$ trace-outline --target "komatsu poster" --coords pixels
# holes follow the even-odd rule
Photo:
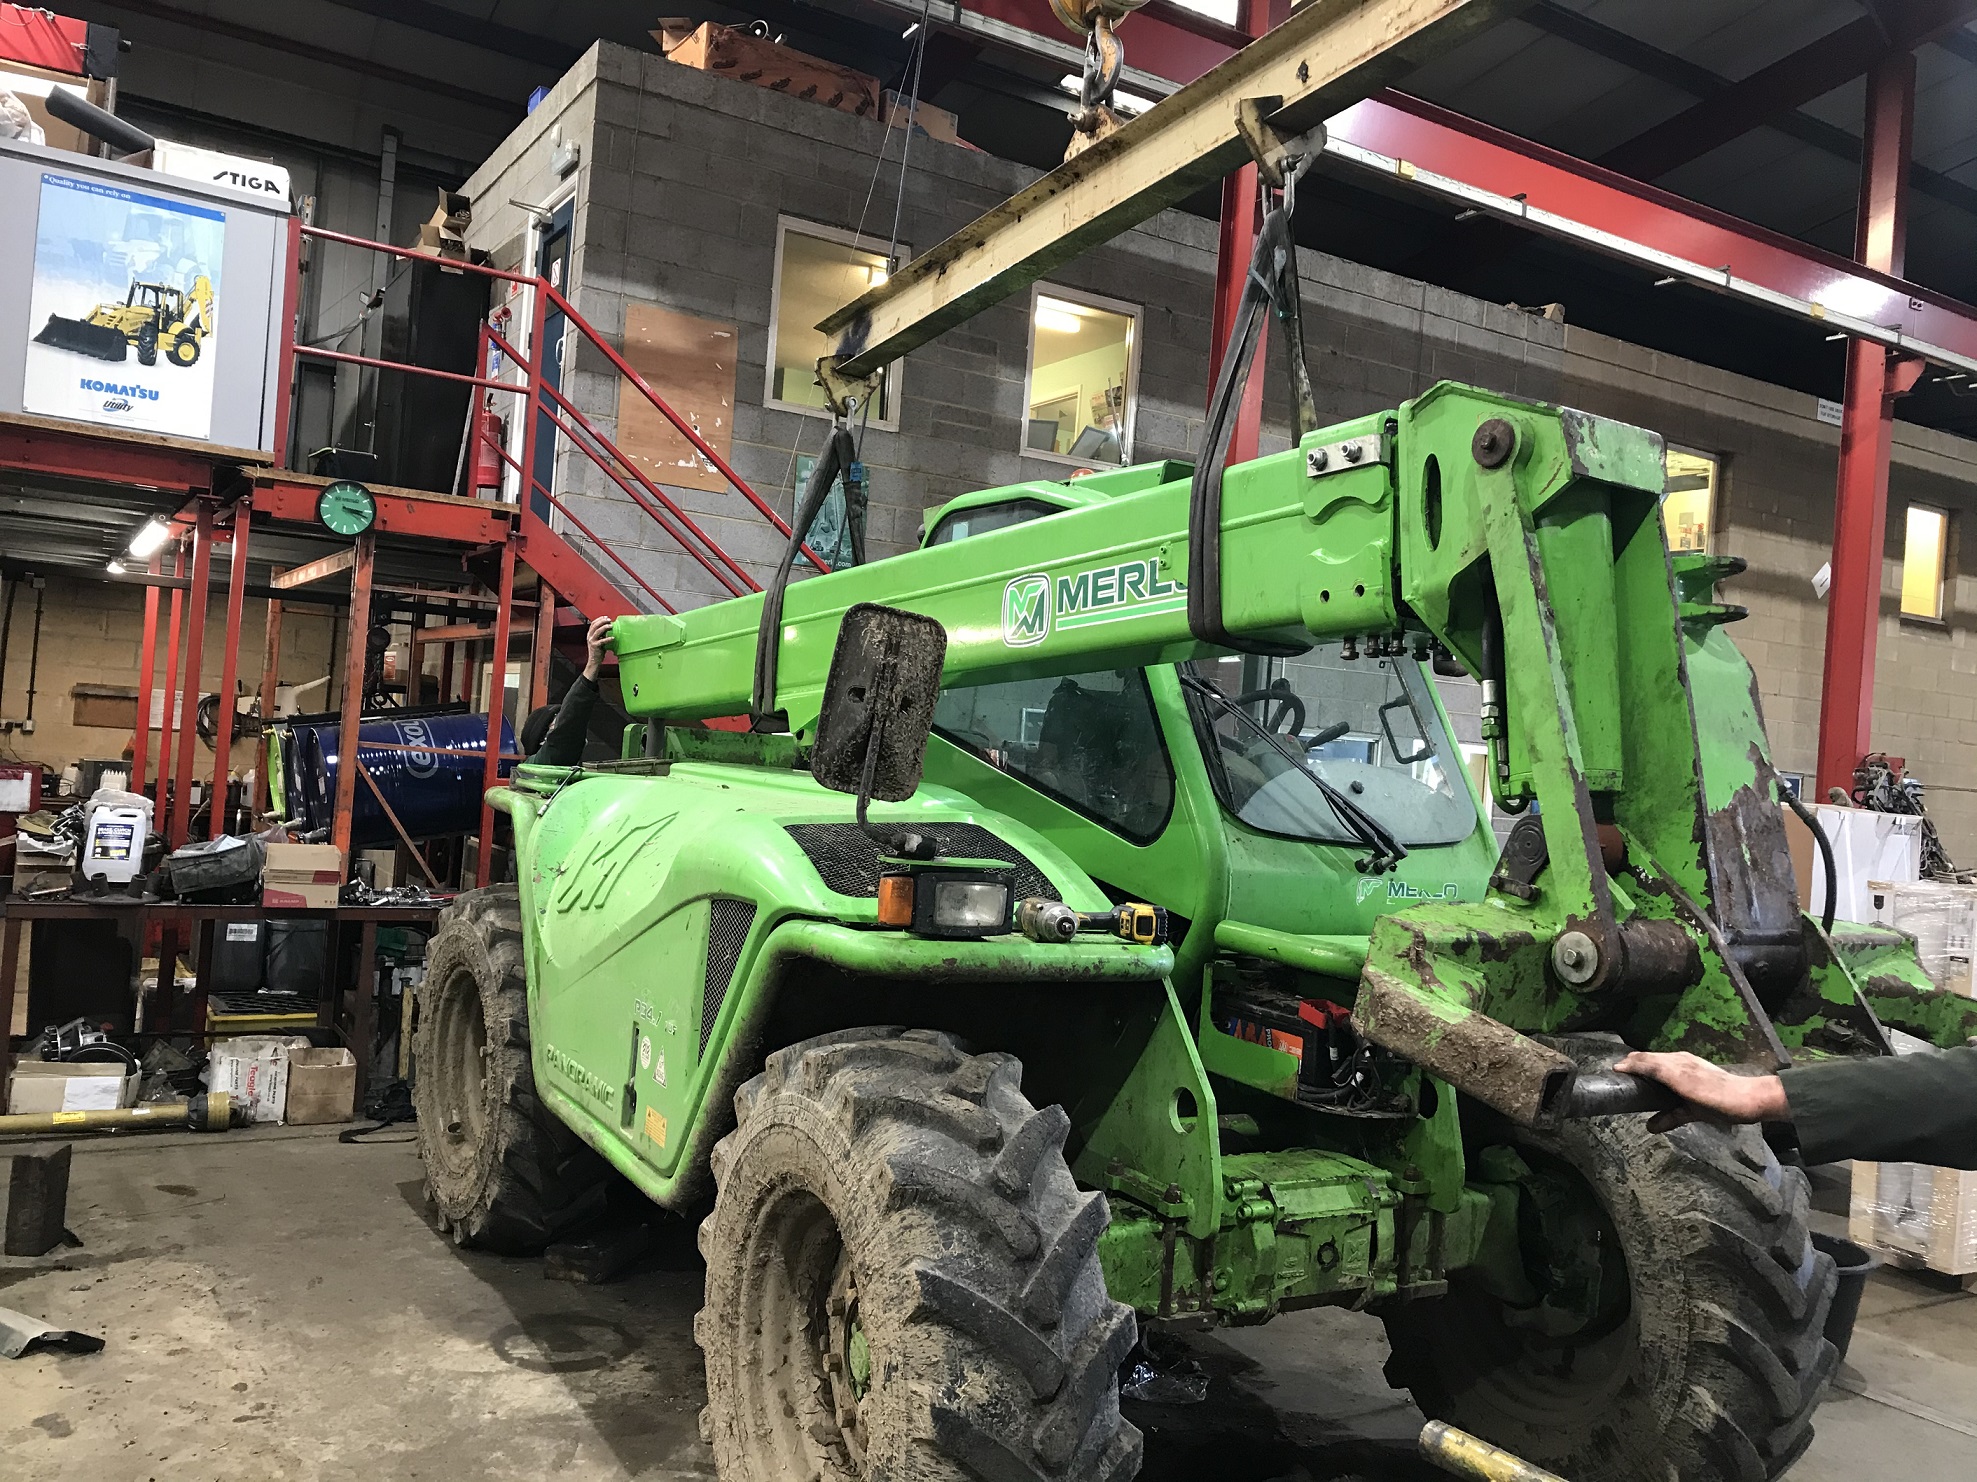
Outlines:
[[[204,440],[210,433],[215,391],[214,368],[226,216],[220,210],[59,174],[42,174],[30,321],[34,334],[27,353],[24,410],[32,413]]]

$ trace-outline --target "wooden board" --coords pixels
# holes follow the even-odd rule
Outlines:
[[[136,725],[138,696],[136,689],[92,684],[77,684],[72,687],[73,713],[72,724],[76,726],[131,731]]]
[[[692,316],[654,304],[627,303],[622,355],[653,389],[725,461],[730,461],[738,340],[736,325]],[[620,379],[616,444],[620,451],[656,484],[714,491],[728,490],[727,480],[628,380]]]

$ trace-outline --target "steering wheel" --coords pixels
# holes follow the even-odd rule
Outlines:
[[[1265,702],[1264,728],[1296,739],[1302,731],[1306,716],[1306,708],[1302,699],[1291,687],[1287,679],[1280,677],[1267,688],[1249,691],[1234,697],[1229,703],[1239,708],[1259,702]]]

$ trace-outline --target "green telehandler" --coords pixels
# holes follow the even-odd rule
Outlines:
[[[934,513],[918,551],[685,613],[621,618],[613,634],[630,713],[623,759],[575,768],[521,767],[493,800],[512,822],[518,882],[463,895],[434,937],[418,1009],[420,1139],[438,1224],[463,1244],[528,1252],[572,1229],[625,1185],[701,1225],[708,1438],[726,1482],[858,1477],[1125,1482],[1141,1457],[1115,1378],[1143,1323],[1248,1324],[1318,1303],[1366,1310],[1387,1326],[1390,1376],[1425,1410],[1579,1482],[1763,1482],[1799,1456],[1836,1358],[1823,1332],[1835,1270],[1807,1237],[1808,1184],[1751,1128],[1645,1129],[1655,1089],[1610,1070],[1625,1048],[1682,1049],[1755,1070],[1822,1056],[1888,1053],[1885,1024],[1949,1045],[1977,1032],[1977,1004],[1934,990],[1901,935],[1802,914],[1751,671],[1725,630],[1742,612],[1715,594],[1739,562],[1667,550],[1659,437],[1583,413],[1448,385],[1213,476],[1170,462],[976,493]],[[1481,756],[1458,748],[1432,675],[1462,671],[1481,681]],[[1515,823],[1499,846],[1470,768]],[[746,735],[695,725],[748,710]]]

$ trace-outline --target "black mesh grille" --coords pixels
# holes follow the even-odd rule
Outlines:
[[[878,886],[880,846],[856,824],[800,824],[785,826],[831,891],[851,897],[876,898]],[[953,858],[993,860],[1015,866],[1014,895],[1017,900],[1033,897],[1056,900],[1062,897],[1043,872],[1016,849],[980,825],[956,822],[917,826],[936,840],[940,855]]]
[[[717,1020],[757,908],[754,902],[716,898],[711,903],[699,1038],[699,1055],[704,1060],[709,1039]]]

